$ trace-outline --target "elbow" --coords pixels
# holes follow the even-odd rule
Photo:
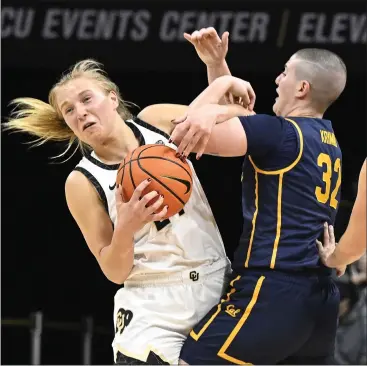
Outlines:
[[[127,268],[125,264],[124,269],[111,271],[112,270],[103,270],[103,272],[108,280],[114,283],[114,284],[121,285],[125,282],[131,272],[133,266],[132,263]]]
[[[118,285],[122,285],[130,274],[133,267],[134,259],[133,255],[128,256],[124,256],[123,258],[119,258],[119,260],[108,261],[107,258],[99,258],[100,267],[102,271],[108,280]]]
[[[105,274],[107,279],[113,283],[117,285],[122,285],[124,282],[126,278],[111,277],[106,274]]]
[[[362,240],[361,244],[358,249],[357,253],[356,253],[358,257],[358,259],[362,258],[366,253],[367,250],[366,245],[366,240]]]
[[[123,284],[130,274],[133,267],[134,261],[134,250],[131,242],[131,247],[126,248],[117,248],[112,245],[110,245],[103,247],[97,256],[97,260],[104,275],[112,282],[119,285]]]
[[[125,280],[118,279],[117,277],[111,276],[105,273],[104,273],[107,279],[111,282],[117,285],[122,285],[124,281]]]

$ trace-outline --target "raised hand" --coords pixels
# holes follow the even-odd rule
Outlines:
[[[228,44],[229,34],[228,32],[224,32],[221,39],[213,27],[209,27],[194,31],[191,35],[187,33],[184,33],[184,38],[190,42],[194,46],[197,53],[201,60],[209,67],[214,67],[218,65],[224,61],[228,51]]]

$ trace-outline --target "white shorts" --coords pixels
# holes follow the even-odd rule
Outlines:
[[[114,322],[115,336],[113,343],[114,359],[115,363],[134,364],[134,359],[151,364],[178,364],[180,351],[187,336],[191,330],[207,313],[212,307],[218,303],[226,287],[226,282],[230,269],[230,265],[227,260],[221,260],[212,265],[189,270],[173,275],[150,276],[149,280],[139,281],[129,281],[125,283],[125,287],[118,290],[115,296]]]

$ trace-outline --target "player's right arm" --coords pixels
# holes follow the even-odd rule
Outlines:
[[[149,207],[145,207],[147,203],[157,196],[157,192],[151,192],[143,196],[142,195],[143,190],[150,184],[146,181],[142,182],[136,189],[130,201],[126,203],[122,202],[121,187],[116,189],[116,200],[117,222],[114,228],[107,212],[95,188],[83,174],[77,171],[73,171],[67,179],[65,186],[66,201],[69,209],[74,219],[79,227],[90,250],[97,260],[105,276],[111,281],[118,284],[122,284],[128,276],[133,266],[134,253],[133,240],[134,233],[140,229],[148,222],[161,220],[167,212],[166,207],[158,214],[152,214],[162,205],[163,197],[159,198],[156,203]]]
[[[243,111],[240,106],[232,105],[207,105],[197,109],[187,116],[187,119],[177,125],[171,136],[172,141],[178,146],[177,152],[186,157],[192,152],[196,152],[199,159],[203,154],[215,155],[225,157],[230,157],[243,156],[248,153],[254,156],[261,156],[278,149],[286,135],[286,131],[289,127],[289,122],[281,118],[264,114],[252,115],[247,110]]]

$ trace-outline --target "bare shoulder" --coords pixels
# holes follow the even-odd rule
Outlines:
[[[155,104],[145,107],[137,116],[144,121],[156,127],[169,134],[172,132],[174,125],[170,122],[174,119],[183,116],[186,112],[189,106],[177,104]]]
[[[82,191],[88,187],[89,185],[88,179],[80,171],[74,170],[68,175],[68,176],[65,183],[65,191],[70,193]]]
[[[99,201],[99,197],[97,192],[93,186],[84,174],[74,169],[69,175],[66,180],[65,185],[65,193],[68,206],[71,211],[74,206],[91,206],[94,202]]]

